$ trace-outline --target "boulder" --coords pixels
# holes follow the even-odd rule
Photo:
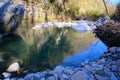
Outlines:
[[[1,2],[0,3],[0,35],[4,35],[6,33],[10,33],[16,30],[17,28],[20,24],[24,15],[24,9],[23,5],[19,4],[12,4],[14,3],[7,1],[9,2],[3,2],[5,1]]]

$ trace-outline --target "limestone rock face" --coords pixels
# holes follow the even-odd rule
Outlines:
[[[17,29],[17,28],[21,22],[24,15],[24,9],[23,5],[19,4],[12,4],[14,3],[7,1],[9,2],[3,2],[5,1],[1,2],[0,0],[0,34],[9,33],[10,33]]]

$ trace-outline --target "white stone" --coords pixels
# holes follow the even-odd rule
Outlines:
[[[74,74],[71,78],[71,80],[81,80],[79,79],[84,80],[89,80],[89,77],[87,73],[83,71],[78,71],[78,72]]]
[[[57,66],[54,70],[54,72],[60,74],[64,71],[64,67],[62,66]]]
[[[5,72],[1,74],[5,77],[3,78],[10,78],[12,74],[7,72]]]
[[[8,68],[7,71],[10,72],[15,72],[20,70],[20,66],[18,62],[16,62],[12,63]]]

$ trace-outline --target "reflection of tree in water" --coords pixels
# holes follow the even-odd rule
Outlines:
[[[0,72],[5,71],[8,66],[15,61],[18,61],[23,62],[21,60],[22,56],[26,51],[25,47],[24,42],[21,37],[17,35],[12,34],[10,35],[9,36],[5,38],[0,40],[0,65],[2,65],[0,68]]]
[[[27,55],[29,55],[25,61],[28,61],[24,63],[26,64],[24,65],[28,66],[35,65],[34,67],[34,69],[36,65],[36,69],[38,68],[42,70],[47,68],[49,69],[56,66],[57,65],[61,63],[61,62],[65,57],[65,55],[72,53],[71,50],[72,52],[72,47],[69,45],[71,45],[69,41],[68,41],[66,36],[61,32],[64,30],[60,29],[56,28],[58,29],[55,29],[54,34],[50,35],[47,41],[40,47],[39,46],[39,51],[36,53],[31,53]],[[55,41],[59,38],[57,37],[60,37],[60,39],[58,43]]]

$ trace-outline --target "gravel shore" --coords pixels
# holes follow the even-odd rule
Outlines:
[[[118,47],[113,47],[108,49],[108,52],[107,52],[102,56],[101,57],[99,60],[88,62],[82,63],[80,66],[82,67],[76,68],[68,67],[58,66],[53,70],[48,70],[41,72],[31,73],[27,74],[24,78],[11,78],[12,73],[5,72],[3,73],[4,77],[5,78],[0,80],[120,80],[120,48]]]

